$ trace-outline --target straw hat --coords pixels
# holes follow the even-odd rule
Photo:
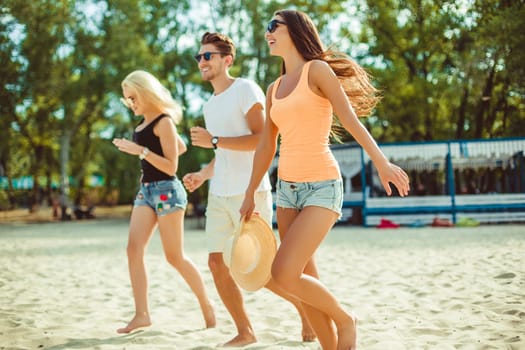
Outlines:
[[[252,215],[249,221],[245,221],[243,216],[238,230],[233,237],[231,237],[225,246],[223,257],[225,263],[230,269],[233,279],[244,289],[250,291],[255,291],[263,287],[271,279],[271,268],[277,249],[277,244],[272,228],[258,215]]]

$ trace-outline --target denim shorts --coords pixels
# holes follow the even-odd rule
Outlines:
[[[299,211],[308,206],[316,206],[329,209],[337,213],[340,218],[342,214],[343,194],[343,184],[341,179],[330,180],[314,182],[289,182],[279,179],[277,183],[277,195],[276,204],[278,207],[295,209]]]
[[[142,183],[134,201],[134,206],[147,206],[153,209],[158,216],[161,216],[169,214],[178,210],[185,210],[187,205],[187,194],[180,180],[176,178],[173,180],[165,180],[146,183]]]

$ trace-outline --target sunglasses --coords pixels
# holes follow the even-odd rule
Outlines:
[[[135,102],[135,99],[133,98],[120,98],[121,103],[123,103],[127,108],[132,109]]]
[[[274,19],[269,22],[267,27],[266,30],[267,32],[271,33],[275,32],[275,31],[280,23],[281,24],[285,25],[286,23],[282,21],[275,19]]]
[[[203,57],[205,61],[209,61],[211,58],[213,54],[219,54],[223,55],[223,53],[221,52],[205,52],[202,54],[198,54],[194,56],[195,60],[198,62],[200,62]]]

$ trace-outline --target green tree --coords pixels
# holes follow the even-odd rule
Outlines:
[[[502,1],[498,0],[469,3],[458,3],[454,1],[404,0],[383,0],[379,1],[367,1],[368,8],[361,10],[366,12],[367,24],[362,40],[369,43],[371,56],[377,59],[373,70],[384,96],[375,116],[368,121],[375,135],[385,141],[408,139],[413,141],[458,138],[475,138],[499,136],[517,136],[517,128],[508,128],[511,124],[519,127],[523,122],[523,83],[521,67],[517,62],[523,56],[521,27],[523,23],[523,2]]]
[[[72,21],[68,1],[56,1],[52,3],[46,1],[36,2],[8,1],[9,15],[21,30],[17,33],[20,39],[16,49],[18,53],[17,62],[21,63],[16,71],[16,84],[14,89],[18,90],[19,98],[15,107],[15,113],[10,115],[13,120],[13,127],[25,141],[21,146],[27,146],[26,150],[31,159],[29,171],[34,180],[33,194],[31,200],[34,205],[40,202],[40,177],[50,177],[49,169],[53,167],[53,150],[58,128],[57,122],[60,117],[60,111],[61,106],[60,95],[64,88],[63,80],[64,72],[63,57],[61,53],[62,44],[65,38],[65,26]]]

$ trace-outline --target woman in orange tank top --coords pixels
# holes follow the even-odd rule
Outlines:
[[[342,125],[367,152],[377,169],[382,183],[388,195],[392,193],[390,184],[396,186],[401,197],[407,195],[409,190],[409,178],[401,168],[389,162],[357,117],[369,115],[378,100],[376,92],[364,70],[346,55],[324,50],[316,28],[311,19],[304,13],[292,10],[277,11],[265,32],[271,55],[283,57],[282,76],[267,88],[267,110],[269,114],[255,156],[251,179],[240,211],[248,220],[254,209],[254,193],[263,176],[268,170],[276,151],[278,134],[282,135],[278,169],[277,200],[277,220],[281,243],[272,266],[272,280],[268,283],[301,301],[323,349],[328,350],[356,350],[356,319],[344,309],[318,278],[313,260],[314,253],[341,214],[342,200],[342,185],[340,171],[328,145],[333,112],[337,115]]]

